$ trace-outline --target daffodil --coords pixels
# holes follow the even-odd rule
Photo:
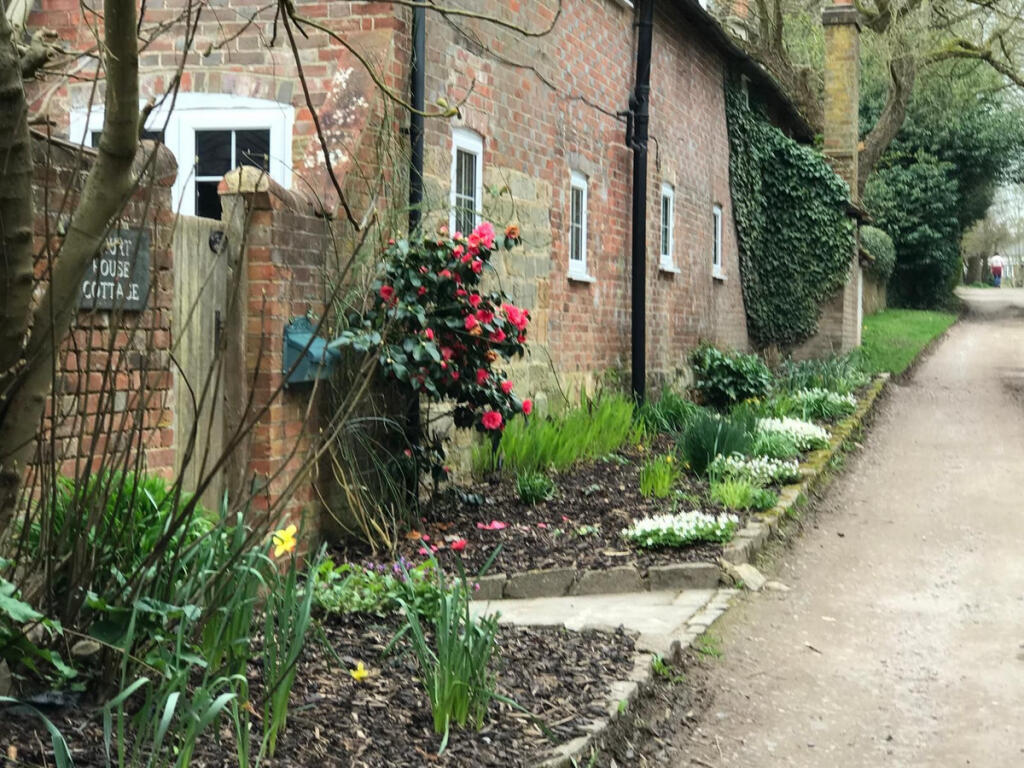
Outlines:
[[[297,532],[297,528],[293,523],[285,528],[277,531],[273,534],[272,541],[274,548],[274,557],[281,557],[283,554],[292,552],[295,548],[297,543],[295,536]]]
[[[362,661],[358,661],[356,668],[349,671],[350,676],[358,683],[361,682],[369,676],[369,672]]]

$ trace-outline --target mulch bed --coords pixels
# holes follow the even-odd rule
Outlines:
[[[635,563],[640,568],[676,562],[716,561],[722,552],[721,544],[703,543],[685,548],[639,549],[632,546],[619,533],[635,519],[652,515],[697,509],[714,515],[730,511],[707,500],[708,482],[684,474],[677,487],[686,497],[680,500],[645,498],[639,492],[639,474],[645,455],[624,452],[606,460],[585,464],[554,477],[558,490],[554,499],[532,506],[520,502],[513,477],[480,484],[434,502],[417,532],[429,535],[428,544],[439,544],[461,538],[468,542],[461,556],[471,574],[484,565],[498,544],[502,547],[490,573],[514,573],[528,570],[573,567],[579,569],[600,569]],[[419,549],[425,544],[416,538],[404,540],[402,554],[413,560],[422,559]],[[495,519],[508,525],[504,530],[480,530],[477,523],[487,524]],[[746,513],[737,513],[743,521]],[[359,559],[349,552],[349,559]]]
[[[494,700],[481,732],[453,730],[446,752],[437,757],[440,737],[434,734],[428,699],[418,680],[416,661],[410,654],[380,655],[399,627],[398,616],[384,618],[360,614],[327,617],[323,626],[334,654],[310,637],[297,674],[287,729],[280,739],[275,757],[263,765],[286,767],[330,766],[416,768],[427,766],[520,766],[533,764],[554,743],[530,717],[537,717],[559,743],[583,734],[583,726],[605,712],[609,681],[625,678],[633,667],[634,640],[627,633],[574,632],[559,628],[502,627],[499,634],[500,656],[496,663],[500,693],[514,700],[525,712]],[[50,741],[36,721],[0,712],[0,767],[52,765],[52,757],[43,758],[39,748]],[[68,739],[77,768],[104,765],[100,714],[79,710],[46,712]],[[206,768],[236,766],[226,725],[221,729],[225,744],[208,736],[198,748],[191,765]],[[347,673],[361,660],[372,674],[358,683]],[[3,759],[11,745],[17,748],[18,762]]]

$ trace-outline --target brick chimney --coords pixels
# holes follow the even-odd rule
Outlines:
[[[851,3],[838,2],[823,9],[822,18],[825,35],[824,110],[824,152],[838,175],[850,185],[852,201],[857,202],[858,190],[859,98],[860,68],[860,30],[859,13]]]

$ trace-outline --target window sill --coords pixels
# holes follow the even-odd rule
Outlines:
[[[681,274],[681,269],[674,265],[670,264],[663,263],[659,263],[659,272],[672,275]]]
[[[576,272],[569,272],[567,275],[569,281],[572,282],[587,283],[587,284],[596,282],[596,278],[588,274]]]
[[[718,271],[714,271],[712,275],[713,280],[723,282],[727,281],[727,277],[724,272]]]

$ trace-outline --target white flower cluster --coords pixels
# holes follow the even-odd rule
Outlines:
[[[824,410],[845,414],[852,413],[856,408],[858,399],[852,394],[843,394],[820,388],[812,388],[794,392],[792,396],[797,403],[804,406],[824,406]]]
[[[728,456],[718,455],[707,470],[712,477],[745,479],[760,487],[771,485],[781,485],[793,482],[800,478],[799,464],[796,459],[783,460],[766,457],[747,458],[739,454]]]
[[[683,546],[697,542],[727,542],[732,538],[739,524],[739,517],[733,514],[713,515],[698,511],[691,511],[643,518],[635,521],[631,526],[620,531],[623,537],[640,547]]]
[[[780,418],[763,418],[758,420],[757,427],[761,432],[771,432],[784,434],[789,437],[800,451],[807,451],[827,447],[829,442],[829,434],[827,430],[811,422],[787,417]]]

